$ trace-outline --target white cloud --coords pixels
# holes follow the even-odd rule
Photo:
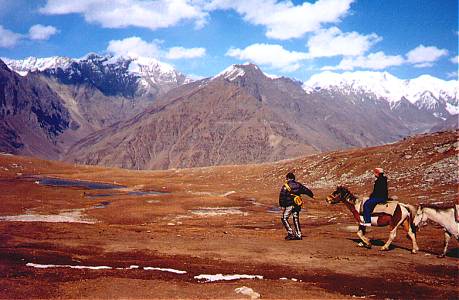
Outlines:
[[[291,72],[297,70],[300,66],[300,61],[307,59],[308,55],[305,53],[293,51],[289,51],[283,48],[282,46],[273,44],[252,44],[244,49],[232,48],[227,51],[226,55],[232,57],[242,60],[247,60],[258,64],[263,65],[286,72]]]
[[[449,60],[454,64],[458,64],[459,62],[459,56],[457,55],[453,57]]]
[[[0,26],[0,47],[5,48],[11,48],[15,46],[19,41],[22,37],[22,35],[11,31],[5,28],[1,25]]]
[[[192,20],[199,27],[204,25],[208,14],[201,9],[199,5],[190,0],[164,0],[152,1],[130,0],[82,0],[74,1],[48,0],[45,6],[40,9],[41,13],[52,15],[58,15],[75,13],[82,14],[87,22],[100,24],[104,27],[109,28],[124,28],[130,26],[148,28],[152,30],[169,27],[177,24],[183,20]]]
[[[223,9],[233,9],[239,13],[248,22],[257,25],[262,25],[267,27],[266,37],[283,40],[302,37],[305,33],[318,30],[323,24],[339,22],[348,12],[351,4],[354,0],[319,0],[314,3],[305,2],[300,5],[294,5],[290,0],[279,2],[276,0],[213,0],[206,8],[210,10]]]
[[[45,26],[40,24],[36,24],[29,28],[29,38],[32,40],[48,40],[50,37],[58,32],[57,28],[56,28],[52,26]]]
[[[393,56],[384,54],[381,50],[380,52],[372,53],[366,56],[350,57],[343,58],[340,63],[336,66],[327,66],[320,68],[323,70],[353,70],[357,68],[379,70],[394,66],[398,66],[403,64],[405,62],[402,56],[398,55]]]
[[[168,51],[165,56],[165,57],[169,59],[196,58],[204,56],[206,53],[206,49],[204,48],[191,48],[177,47],[173,47],[168,50]]]
[[[149,43],[136,36],[131,37],[121,40],[111,40],[107,48],[107,51],[115,55],[124,56],[137,57],[141,56],[146,57],[158,57],[160,53],[159,46],[154,42]]]
[[[194,48],[174,47],[170,48],[166,51],[161,49],[160,45],[163,41],[156,40],[149,42],[145,41],[139,37],[133,36],[120,40],[110,40],[107,49],[107,51],[117,56],[125,56],[134,58],[141,57],[149,57],[159,59],[159,58],[174,59],[179,59],[186,58],[190,59],[204,56],[206,52],[206,48]]]
[[[415,65],[415,67],[429,67],[433,65],[433,62],[437,61],[440,57],[445,56],[449,53],[446,49],[440,49],[434,46],[428,46],[420,45],[414,49],[410,50],[406,55],[407,59],[407,62]]]
[[[344,33],[336,27],[317,31],[307,42],[310,57],[329,57],[341,55],[346,56],[357,56],[362,55],[369,50],[370,47],[383,39],[374,33],[367,35],[362,35],[356,32],[352,32]]]
[[[132,26],[147,28],[153,30],[173,26],[184,20],[194,21],[197,27],[202,27],[207,21],[210,12],[216,10],[234,10],[242,16],[244,20],[252,24],[267,27],[266,37],[283,40],[302,37],[305,33],[319,30],[323,24],[337,23],[348,13],[351,3],[355,0],[318,0],[313,3],[305,2],[296,6],[291,0],[280,1],[276,0],[161,0],[152,1],[132,0],[81,0],[75,1],[47,0],[46,4],[39,10],[43,14],[58,15],[75,13],[83,15],[86,21],[100,24],[104,27],[111,28],[121,28]]]

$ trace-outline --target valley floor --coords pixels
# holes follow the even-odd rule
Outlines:
[[[389,252],[378,251],[388,236],[388,228],[372,228],[368,234],[375,246],[370,250],[357,247],[356,225],[343,205],[329,206],[323,199],[334,188],[315,186],[316,200],[309,199],[300,216],[304,235],[302,241],[285,241],[277,202],[278,190],[284,181],[266,179],[272,173],[281,179],[285,171],[277,165],[237,166],[161,171],[135,171],[71,165],[0,154],[0,298],[251,298],[235,289],[246,286],[265,298],[350,298],[451,299],[458,298],[458,243],[452,239],[447,257],[441,260],[435,256],[442,251],[443,235],[441,228],[430,225],[418,232],[419,254],[410,254],[411,244],[401,228]],[[110,190],[50,186],[39,183],[43,177],[74,179],[118,184],[125,186]],[[433,192],[439,201],[457,198],[457,183],[440,185]],[[420,199],[425,193],[402,184],[395,185],[399,196]],[[256,278],[212,281],[217,275],[252,275]],[[409,200],[413,205],[418,200]],[[162,193],[140,193],[155,191]]]

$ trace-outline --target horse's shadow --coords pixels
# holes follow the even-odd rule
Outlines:
[[[448,251],[447,250],[446,256],[448,257],[455,258],[459,258],[459,248],[453,248]]]
[[[445,256],[448,257],[455,258],[459,258],[459,248],[452,248],[447,251],[446,252]],[[433,255],[437,255],[438,254],[430,253]],[[430,252],[425,251],[428,253]]]
[[[459,248],[452,248],[447,251],[446,256],[446,257],[455,258],[459,258]],[[391,251],[395,249],[400,249],[405,250],[411,252],[411,249],[393,244],[392,243],[389,247],[389,251]],[[372,239],[371,242],[373,246],[377,246],[381,247],[386,243],[382,240],[378,239]],[[418,252],[422,252],[434,256],[438,256],[442,252],[436,253],[429,251],[421,250]],[[348,240],[350,240],[354,242],[354,243],[358,245],[361,241],[360,239],[348,238]]]
[[[385,241],[378,239],[370,239],[372,246],[377,246],[382,247],[385,243]],[[389,247],[389,249],[387,250],[391,251],[395,249],[400,249],[408,251],[411,251],[411,249],[401,246],[396,245],[392,243]],[[360,239],[348,238],[348,240],[350,240],[357,244],[361,243],[361,241]]]

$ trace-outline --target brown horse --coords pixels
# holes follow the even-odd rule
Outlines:
[[[397,203],[395,210],[393,215],[382,213],[372,214],[372,219],[374,218],[376,226],[390,226],[391,230],[387,241],[380,250],[384,251],[389,249],[390,245],[396,236],[396,231],[399,226],[403,224],[404,228],[407,230],[409,238],[412,240],[412,253],[416,253],[419,249],[417,245],[415,233],[415,228],[413,224],[413,220],[415,212],[415,208],[409,204]],[[362,222],[362,218],[359,212],[361,203],[361,201],[355,196],[344,186],[338,186],[334,192],[327,196],[327,202],[331,204],[336,204],[340,202],[344,203],[353,215],[356,221],[359,223],[359,228],[357,234],[363,243],[360,243],[359,246],[371,248],[371,242],[365,235],[365,227],[360,224]]]

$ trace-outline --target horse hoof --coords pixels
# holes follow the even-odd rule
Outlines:
[[[445,258],[445,254],[441,254],[436,257],[438,258]]]
[[[414,249],[410,252],[413,254],[417,254],[417,250],[414,250]]]
[[[371,249],[371,245],[368,245],[362,242],[361,241],[358,245],[359,247],[368,248],[366,249]]]
[[[380,247],[380,251],[386,251],[390,250],[386,247],[382,247],[381,249]]]

